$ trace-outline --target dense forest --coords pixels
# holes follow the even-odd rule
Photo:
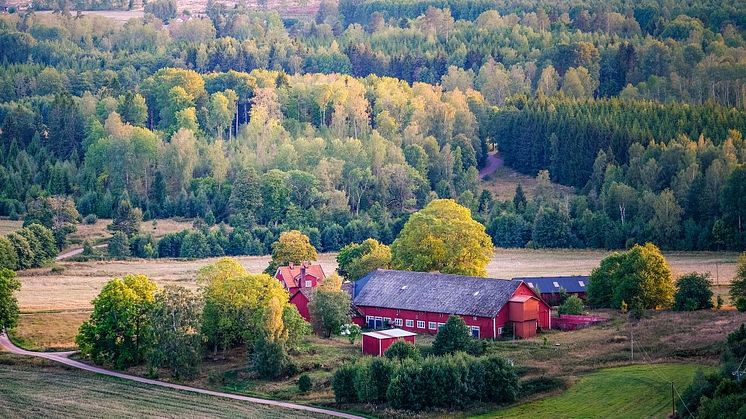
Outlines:
[[[201,218],[206,226],[224,222],[232,227],[172,235],[158,246],[148,237],[129,237],[134,255],[186,256],[266,253],[281,231],[297,228],[307,234],[319,250],[329,251],[372,237],[390,244],[411,212],[438,198],[455,198],[484,223],[498,246],[621,248],[651,240],[668,249],[746,249],[746,144],[741,134],[746,128],[746,63],[743,9],[707,1],[651,3],[576,1],[342,1],[340,5],[323,3],[314,21],[285,21],[275,13],[259,13],[210,2],[206,16],[164,22],[151,14],[120,24],[98,17],[69,14],[41,15],[30,12],[0,16],[0,215],[19,219],[50,196],[71,198],[80,216],[117,217],[123,208],[140,208],[145,219],[179,216]],[[540,179],[536,194],[527,198],[520,188],[512,201],[497,201],[481,186],[478,172],[494,145],[511,168]],[[554,195],[549,180],[576,188],[571,196]]]

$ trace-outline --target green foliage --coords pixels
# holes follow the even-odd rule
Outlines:
[[[93,311],[90,318],[80,326],[76,341],[82,355],[96,363],[122,369],[139,363],[143,360],[151,344],[152,328],[151,311],[153,307],[156,285],[144,275],[127,275],[123,279],[115,278],[109,281],[93,301]]]
[[[273,275],[280,266],[287,265],[291,263],[298,264],[308,261],[315,261],[317,258],[317,252],[306,235],[296,230],[293,230],[281,233],[279,238],[276,242],[272,244],[272,259],[268,267],[265,272]]]
[[[292,363],[287,353],[283,341],[272,341],[263,335],[256,339],[251,356],[252,365],[256,372],[263,378],[272,379],[276,379],[287,373],[288,369]]]
[[[731,300],[737,303],[739,299],[746,300],[746,252],[744,252],[738,258],[735,276],[731,282],[730,292]]]
[[[16,279],[16,275],[14,271],[4,268],[0,268],[0,330],[5,329],[12,329],[16,326],[19,315],[19,309],[17,299],[14,295],[16,291],[20,290],[21,286],[20,282]]]
[[[108,253],[110,257],[118,259],[123,259],[128,257],[131,255],[130,248],[129,237],[123,232],[119,231],[114,233],[112,237],[109,241],[107,247]]]
[[[560,315],[561,314],[579,315],[583,313],[584,307],[584,303],[580,298],[575,295],[570,295],[560,306],[558,311]]]
[[[374,239],[368,239],[360,243],[353,243],[343,247],[339,252],[336,257],[338,264],[337,272],[349,281],[355,281],[363,277],[368,273],[377,269],[386,269],[390,268],[391,262],[391,249],[387,246]]]
[[[374,403],[386,401],[386,394],[394,367],[391,361],[386,358],[375,357],[365,359],[355,364],[355,371],[354,386],[356,393],[356,400],[365,403]]]
[[[309,375],[307,374],[301,374],[301,375],[298,380],[298,388],[301,393],[305,393],[309,392],[312,388],[313,387],[313,383]]]
[[[473,220],[470,211],[451,200],[433,200],[427,207],[411,216],[404,226],[399,236],[391,246],[392,256],[392,266],[397,269],[421,271],[438,271],[447,273],[476,276],[486,276],[486,263],[492,258],[492,240],[485,232],[484,226]]]
[[[658,248],[649,242],[644,246],[636,245],[630,250],[624,253],[616,253],[603,259],[599,267],[593,270],[589,279],[588,290],[588,302],[593,307],[621,307],[623,302],[627,302],[632,309],[641,309],[669,307],[674,303],[674,285],[671,271],[665,259]]]
[[[0,269],[8,269],[12,270],[17,268],[18,264],[18,259],[15,248],[12,242],[7,238],[3,236],[0,236]]]
[[[678,311],[692,311],[713,308],[712,298],[713,294],[711,287],[712,285],[708,274],[690,273],[679,278],[676,284],[677,289],[674,301],[674,309]]]
[[[421,355],[418,348],[413,344],[400,340],[391,345],[385,352],[385,357],[391,360],[402,361],[406,359],[411,359],[416,361],[421,359]]]
[[[336,370],[335,371],[332,378],[332,388],[334,392],[336,403],[353,403],[357,401],[357,393],[355,387],[356,367],[354,363],[345,363]]]
[[[439,355],[447,354],[462,351],[467,351],[472,341],[470,331],[461,316],[451,315],[446,322],[440,329],[437,334],[433,343],[432,349],[434,354]]]
[[[30,268],[35,266],[35,261],[36,257],[27,239],[23,236],[15,232],[7,234],[7,238],[13,248],[13,252],[16,256],[16,264],[14,268],[16,270],[21,270]]]
[[[183,287],[166,287],[156,295],[150,314],[150,320],[152,324],[152,345],[147,355],[148,363],[155,368],[166,368],[171,370],[171,375],[175,378],[193,378],[198,373],[203,355],[203,342],[200,334],[202,303],[199,297]]]
[[[140,224],[143,218],[142,211],[138,208],[133,208],[129,201],[123,199],[119,204],[117,209],[116,216],[107,228],[113,232],[121,232],[130,237],[138,233],[140,228]]]
[[[339,333],[342,326],[350,322],[350,297],[348,293],[340,290],[329,290],[318,288],[313,292],[308,308],[314,329],[322,336],[326,338],[330,338],[332,334]]]

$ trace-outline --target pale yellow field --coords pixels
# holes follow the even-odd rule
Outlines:
[[[169,233],[173,233],[192,228],[193,220],[189,219],[159,219],[154,226],[152,221],[146,221],[141,223],[140,230],[143,234],[152,234],[155,238],[159,238]],[[73,243],[81,242],[87,240],[93,242],[111,237],[111,232],[106,228],[113,221],[110,219],[100,219],[93,225],[77,224],[77,231],[69,236],[69,241]]]
[[[21,228],[24,223],[21,221],[15,221],[7,219],[0,219],[0,235],[6,235]]]

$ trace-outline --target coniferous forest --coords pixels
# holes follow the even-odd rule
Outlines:
[[[324,2],[314,20],[302,21],[210,2],[205,15],[183,19],[158,13],[120,23],[65,8],[52,15],[26,11],[0,16],[0,216],[31,219],[42,209],[60,212],[59,203],[74,207],[80,217],[121,218],[139,210],[145,220],[185,216],[231,226],[171,234],[159,241],[130,231],[126,240],[135,256],[193,257],[266,253],[282,231],[297,229],[307,234],[316,248],[328,252],[371,237],[390,244],[411,213],[436,198],[453,198],[471,209],[499,246],[623,248],[650,240],[667,249],[697,250],[746,249],[746,17],[746,11],[735,4],[711,1],[481,0],[343,0],[338,4]],[[493,148],[516,171],[570,187],[574,193],[559,196],[546,187],[527,197],[519,187],[513,200],[498,200],[482,187],[479,174]],[[40,9],[60,6],[38,2]]]

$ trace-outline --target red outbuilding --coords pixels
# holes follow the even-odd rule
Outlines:
[[[535,336],[538,329],[551,329],[551,309],[534,290],[522,281],[493,279],[444,274],[388,270],[376,270],[357,281],[353,289],[353,303],[364,317],[366,327],[370,329],[381,329],[389,327],[397,327],[411,332],[435,334],[451,315],[461,316],[475,338],[495,338],[510,330],[515,337],[528,338]]]
[[[289,302],[294,305],[295,305],[299,313],[305,320],[310,322],[310,314],[309,310],[308,305],[311,299],[312,289],[310,288],[299,288],[295,293],[290,296]]]
[[[379,356],[383,356],[385,352],[391,345],[397,341],[401,340],[415,345],[415,338],[416,334],[402,329],[395,328],[393,329],[362,333],[362,353],[368,355]]]

